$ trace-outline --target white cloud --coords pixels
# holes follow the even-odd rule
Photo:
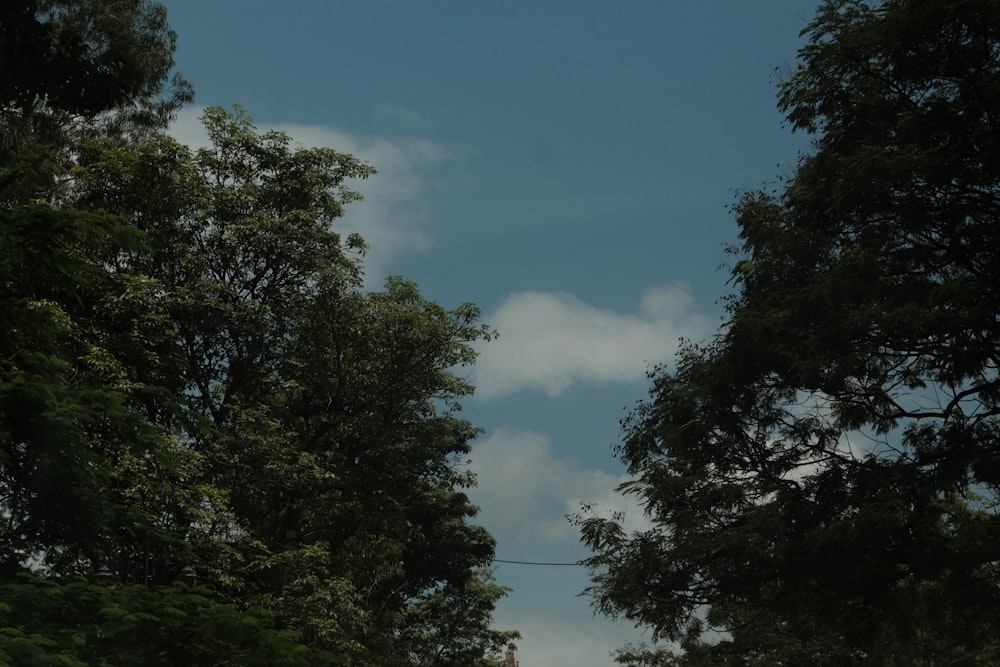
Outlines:
[[[564,516],[577,511],[581,502],[594,503],[601,513],[622,512],[626,531],[649,529],[650,523],[634,498],[622,496],[615,490],[627,477],[585,467],[573,458],[556,456],[551,439],[546,434],[507,427],[495,431],[474,445],[471,468],[478,476],[478,487],[470,490],[471,499],[482,508],[477,520],[498,540],[498,558],[512,558],[511,554],[545,555],[547,561],[555,554],[559,562],[575,560],[583,549],[578,530]],[[612,653],[626,645],[649,641],[649,636],[628,623],[614,621],[589,611],[586,599],[579,596],[589,582],[583,568],[556,568],[557,572],[539,574],[540,566],[500,564],[498,583],[513,586],[513,593],[498,603],[493,624],[496,628],[520,630],[522,638],[516,641],[521,665],[572,665],[580,667],[609,667],[614,664]]]
[[[484,319],[499,332],[498,338],[479,347],[480,356],[473,373],[479,399],[495,399],[525,388],[541,389],[551,396],[558,395],[575,382],[596,383],[629,382],[643,378],[649,364],[668,360],[674,355],[680,338],[699,339],[709,331],[707,319],[694,311],[692,298],[683,286],[669,285],[649,288],[643,295],[638,313],[623,313],[597,308],[565,292],[520,292],[508,296],[492,314]]]
[[[522,639],[515,641],[518,648],[517,659],[523,666],[572,665],[576,667],[609,667],[614,664],[611,654],[625,645],[642,643],[650,638],[626,623],[611,621],[583,613],[564,614],[535,610],[526,611],[514,609],[501,602],[495,615],[495,626],[501,628],[515,628],[521,631]]]
[[[593,503],[601,513],[621,511],[625,516],[624,527],[628,530],[637,530],[649,526],[642,509],[632,496],[624,497],[615,490],[627,478],[603,471],[585,469],[574,459],[556,457],[550,438],[545,434],[502,427],[474,445],[470,469],[477,475],[478,486],[470,492],[471,499],[482,508],[477,520],[502,543],[506,540],[570,541],[575,545],[579,542],[579,530],[566,519],[566,515],[576,513],[582,503]]]
[[[439,144],[424,139],[357,136],[331,126],[286,124],[268,125],[260,124],[258,131],[277,130],[285,132],[298,144],[311,147],[326,147],[354,155],[379,170],[377,175],[364,181],[352,182],[350,186],[364,195],[364,201],[349,205],[344,216],[336,225],[341,234],[358,233],[370,244],[370,250],[364,259],[368,287],[380,287],[393,258],[402,253],[427,249],[431,244],[423,229],[429,214],[422,201],[428,186],[428,174],[455,156]],[[207,145],[208,138],[199,120],[203,107],[188,107],[181,111],[170,129],[171,134],[181,142],[194,147]]]

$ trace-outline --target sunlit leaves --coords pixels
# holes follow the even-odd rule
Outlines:
[[[119,549],[118,569],[137,573],[137,562],[172,563],[188,557],[234,597],[270,608],[309,643],[385,665],[393,659],[394,638],[410,622],[407,610],[430,591],[452,590],[493,557],[493,539],[468,521],[476,512],[461,489],[474,481],[461,464],[479,430],[457,416],[461,399],[473,390],[460,371],[476,359],[472,344],[492,335],[471,303],[450,310],[424,298],[414,283],[393,276],[381,291],[362,290],[360,240],[340,237],[335,227],[345,205],[358,198],[348,186],[374,172],[355,158],[332,150],[297,147],[281,132],[258,133],[245,112],[209,109],[203,118],[213,144],[192,152],[163,137],[128,148],[112,143],[90,142],[82,156],[73,191],[81,205],[106,208],[144,232],[142,246],[110,258],[117,271],[114,295],[102,310],[122,331],[110,341],[136,377],[146,415],[173,433],[178,463],[171,473],[148,465],[142,482],[163,496],[162,474],[178,483],[161,515],[190,548]],[[462,639],[481,653],[491,648],[488,623]]]

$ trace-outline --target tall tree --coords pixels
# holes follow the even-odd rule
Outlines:
[[[5,574],[26,562],[98,560],[105,533],[130,522],[129,509],[103,492],[114,463],[128,456],[155,458],[167,447],[163,435],[130,406],[131,385],[120,361],[106,349],[109,331],[95,309],[120,295],[129,278],[112,274],[103,259],[111,254],[138,249],[138,235],[107,213],[61,207],[56,196],[67,177],[67,147],[90,121],[150,114],[141,125],[156,126],[188,93],[180,77],[176,94],[164,93],[175,45],[160,6],[141,2],[13,1],[0,8],[0,275],[0,311],[4,324],[0,340],[0,539]]]
[[[167,86],[175,40],[161,6],[139,0],[15,0],[0,9],[0,316],[0,560],[0,660],[37,664],[217,664],[221,656],[248,664],[407,664],[430,654],[414,637],[435,636],[434,651],[475,664],[506,635],[489,628],[489,612],[504,591],[481,570],[493,558],[493,538],[469,521],[476,511],[463,491],[474,481],[462,466],[476,429],[456,414],[471,388],[454,370],[473,361],[472,343],[490,335],[472,304],[448,310],[423,298],[413,283],[392,278],[381,293],[361,289],[362,239],[340,237],[332,227],[347,203],[356,199],[347,182],[374,172],[354,157],[326,149],[296,149],[282,133],[258,134],[243,112],[206,111],[211,145],[195,153],[156,132],[191,92],[180,77]],[[191,589],[169,583],[188,565],[209,588]],[[116,581],[105,588],[73,578],[96,571]]]
[[[428,625],[428,609],[448,610],[462,599],[489,609],[502,591],[476,573],[493,558],[493,537],[468,521],[476,511],[462,490],[474,481],[461,465],[478,430],[456,414],[471,387],[452,370],[475,360],[471,343],[490,335],[470,303],[450,311],[423,298],[413,283],[391,277],[382,292],[366,293],[361,287],[360,238],[341,238],[332,227],[346,203],[356,199],[347,182],[373,173],[355,158],[329,149],[294,148],[289,137],[280,132],[258,133],[245,113],[214,108],[204,114],[211,145],[193,152],[162,136],[133,147],[99,141],[83,149],[75,187],[78,207],[109,209],[143,231],[146,245],[140,252],[122,252],[106,260],[125,274],[140,274],[156,286],[152,312],[165,312],[169,325],[143,335],[140,344],[113,348],[142,387],[160,387],[167,396],[181,397],[181,414],[163,407],[152,391],[143,407],[148,418],[176,435],[182,449],[199,461],[187,483],[211,494],[212,517],[193,515],[194,504],[178,502],[160,510],[197,553],[199,569],[230,596],[272,609],[309,644],[352,655],[359,664],[397,664],[400,642],[414,624]],[[483,654],[494,647],[497,635],[486,624],[466,623],[477,633],[448,639]],[[136,553],[124,548],[114,566],[119,573],[142,571]],[[107,319],[126,327],[130,308]]]
[[[636,479],[624,488],[644,500],[655,528],[629,536],[613,521],[582,519],[583,539],[593,549],[594,595],[599,609],[650,626],[658,637],[684,641],[686,656],[639,652],[622,655],[625,662],[700,665],[994,664],[1000,654],[995,610],[1000,601],[1000,519],[998,513],[1000,384],[1000,113],[1000,4],[993,0],[827,0],[806,30],[808,42],[780,91],[780,106],[794,127],[815,135],[814,146],[779,193],[748,192],[734,208],[741,232],[727,322],[713,342],[684,349],[675,368],[655,370],[651,398],[624,420],[625,438],[618,451]]]

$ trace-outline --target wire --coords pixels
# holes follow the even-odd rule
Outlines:
[[[525,565],[540,566],[583,566],[583,562],[544,562],[526,561],[506,560],[493,558],[493,562],[501,563]]]

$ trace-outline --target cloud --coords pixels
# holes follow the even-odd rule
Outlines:
[[[699,339],[709,331],[707,319],[693,311],[693,301],[685,288],[676,284],[649,288],[641,298],[639,312],[632,314],[597,308],[565,292],[520,292],[508,296],[492,314],[484,319],[500,333],[496,340],[479,346],[480,355],[473,373],[479,399],[496,399],[522,389],[539,389],[554,397],[576,382],[595,384],[631,382],[643,378],[649,364],[667,360],[672,357],[681,338]]]
[[[470,491],[470,497],[481,509],[477,520],[501,542],[509,540],[571,541],[575,546],[579,541],[579,531],[565,517],[580,510],[581,503],[592,503],[600,513],[621,512],[625,515],[624,526],[629,531],[649,527],[643,511],[634,498],[623,496],[615,490],[627,478],[603,471],[585,469],[574,459],[556,457],[551,440],[546,434],[503,427],[477,442],[473,449],[471,469],[477,476],[478,486]]]
[[[522,639],[516,640],[518,661],[527,667],[534,665],[572,665],[576,667],[608,667],[614,663],[610,655],[626,644],[641,643],[650,639],[625,622],[614,623],[596,616],[582,614],[563,614],[537,610],[521,610],[512,608],[501,602],[495,615],[495,626],[502,628],[515,628],[521,631]]]
[[[311,147],[327,147],[356,156],[377,169],[379,174],[366,180],[352,182],[349,186],[363,194],[364,201],[349,205],[343,218],[335,224],[341,234],[359,233],[371,247],[365,258],[366,282],[369,287],[380,287],[393,259],[403,253],[425,250],[432,244],[423,230],[430,215],[424,200],[431,175],[446,162],[455,159],[455,155],[438,143],[418,138],[396,138],[354,135],[334,127],[325,125],[259,124],[258,131],[278,130],[285,132],[298,144]],[[199,119],[204,108],[191,106],[182,110],[170,129],[170,133],[181,142],[194,147],[207,145],[208,139]]]
[[[578,511],[581,502],[595,503],[600,513],[623,512],[623,526],[628,532],[652,527],[635,498],[622,496],[615,489],[628,477],[586,468],[573,458],[557,456],[549,435],[504,426],[474,444],[471,469],[477,474],[478,487],[470,490],[471,499],[482,508],[477,520],[498,540],[498,557],[509,558],[524,554],[549,560],[574,561],[585,548],[580,543],[578,530],[564,516]],[[579,594],[590,582],[584,568],[547,568],[501,564],[497,581],[514,589],[508,597],[500,600],[493,616],[495,628],[520,630],[522,638],[516,641],[519,661],[524,665],[572,665],[582,667],[607,667],[614,662],[610,656],[622,646],[649,641],[649,636],[628,623],[615,621],[586,611]]]
[[[181,143],[191,147],[198,147],[207,146],[209,142],[207,134],[200,120],[204,107],[198,106],[188,106],[179,111],[176,117],[169,127],[169,134]]]

